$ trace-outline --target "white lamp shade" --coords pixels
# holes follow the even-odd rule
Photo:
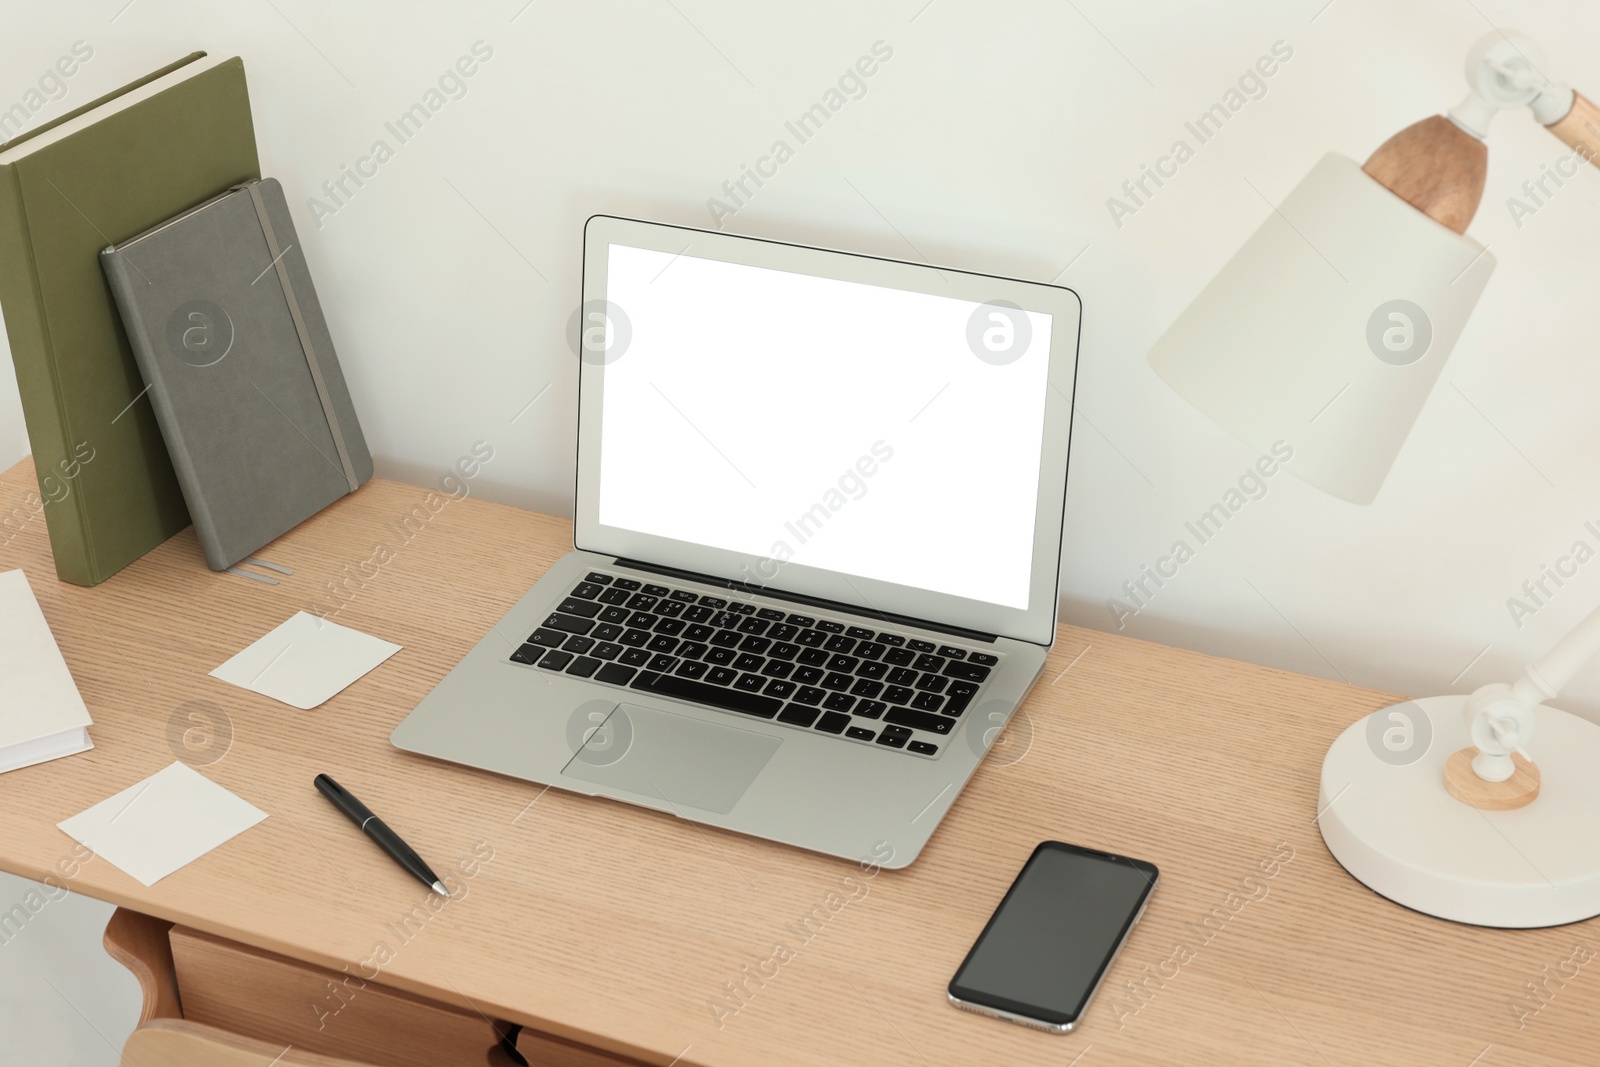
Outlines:
[[[1447,228],[1400,199],[1343,156],[1327,154],[1159,339],[1147,357],[1158,374],[1200,410],[1264,455],[1280,440],[1294,448],[1286,467],[1299,477],[1340,498],[1363,505],[1374,499],[1493,269],[1494,260],[1482,245]]]

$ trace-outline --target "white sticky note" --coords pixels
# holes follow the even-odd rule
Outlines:
[[[181,762],[174,762],[163,770],[75,816],[57,824],[60,829],[148,887],[268,817],[265,813]]]
[[[305,710],[315,708],[375,668],[403,647],[314,616],[301,611],[211,672],[211,676]]]

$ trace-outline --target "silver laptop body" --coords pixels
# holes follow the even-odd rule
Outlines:
[[[1071,289],[672,226],[595,215],[585,226],[583,304],[572,325],[580,367],[575,543],[392,733],[397,748],[894,869],[915,859],[1041,671],[1053,634],[1081,303]]]

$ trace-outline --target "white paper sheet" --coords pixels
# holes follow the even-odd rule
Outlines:
[[[92,849],[94,853],[149,886],[267,818],[266,814],[181,762],[174,762],[163,770],[58,825],[61,830]]]
[[[403,647],[323,619],[300,612],[209,673],[211,676],[305,710],[317,707],[395,654]]]

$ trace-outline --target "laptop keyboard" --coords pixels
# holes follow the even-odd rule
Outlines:
[[[593,571],[574,586],[541,626],[509,657],[512,662],[662,696],[927,757],[935,757],[999,660],[996,655],[879,630]]]

